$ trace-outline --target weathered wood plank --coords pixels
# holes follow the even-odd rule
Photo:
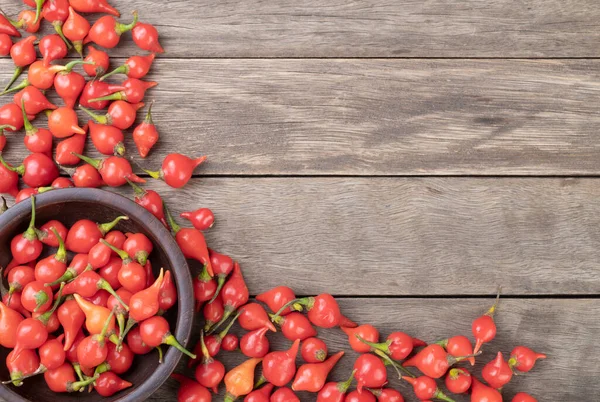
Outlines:
[[[277,178],[241,179],[196,179],[182,190],[171,190],[163,182],[154,182],[150,185],[162,194],[173,210],[179,212],[203,206],[211,208],[217,216],[216,226],[207,233],[210,246],[241,261],[250,289],[257,293],[281,283],[282,277],[302,295],[325,292],[341,295],[443,295],[492,294],[502,284],[505,293],[513,295],[597,294],[600,287],[598,272],[600,210],[596,201],[600,196],[599,179],[474,179],[452,178],[425,179],[361,178]],[[126,187],[121,192],[132,194]]]
[[[315,0],[301,2],[290,0],[271,2],[253,0],[242,3],[236,2],[185,1],[171,2],[167,8],[161,0],[112,0],[111,3],[121,10],[124,22],[131,21],[130,10],[139,9],[143,20],[154,24],[159,28],[162,41],[170,57],[438,57],[595,57],[599,55],[597,46],[600,36],[597,26],[600,13],[593,0],[572,0],[567,2],[556,0],[517,2],[509,0],[496,0],[483,3],[477,0],[456,0],[410,1],[364,0],[353,2],[338,1],[325,3]],[[20,1],[7,1],[1,6],[10,15],[14,17],[23,6]],[[121,55],[130,55],[136,49],[128,39],[127,44],[114,51]]]
[[[548,355],[548,359],[539,362],[529,374],[514,377],[504,390],[505,401],[510,401],[514,394],[521,391],[529,392],[540,401],[565,401],[586,400],[600,391],[597,378],[600,373],[593,356],[597,356],[596,335],[600,328],[600,301],[596,299],[568,300],[546,300],[532,299],[510,300],[501,300],[500,308],[496,317],[498,332],[496,339],[484,349],[473,372],[480,378],[481,367],[495,356],[495,352],[502,351],[506,357],[515,345],[525,345]],[[460,299],[345,299],[340,302],[344,312],[350,317],[360,322],[371,323],[379,329],[383,338],[395,330],[401,330],[430,342],[453,335],[462,334],[472,337],[470,328],[472,320],[483,312],[492,303],[491,299]],[[349,350],[346,336],[338,330],[320,330],[320,334],[326,341],[330,351]],[[342,359],[334,371],[331,378],[341,380],[347,377],[357,355],[350,350]],[[169,380],[151,400],[155,402],[172,401],[178,387],[175,381]],[[401,391],[408,402],[417,401],[407,384],[396,379],[394,371],[390,369],[388,375],[391,386]],[[244,360],[241,354],[220,353],[219,357],[230,369]],[[290,343],[278,335],[269,334],[273,347],[280,350],[289,347]],[[315,401],[313,395],[303,394],[302,401]],[[294,279],[283,282],[294,287]],[[461,402],[469,400],[460,396],[455,399]],[[187,371],[190,376],[194,371]]]
[[[144,165],[156,169],[166,153],[183,150],[190,154],[208,154],[210,161],[197,173],[223,175],[330,175],[577,175],[600,174],[600,164],[597,153],[597,128],[600,124],[597,108],[600,85],[597,79],[598,60],[562,60],[542,61],[502,60],[266,60],[159,60],[149,78],[161,83],[147,97],[155,100],[154,117],[162,136],[159,145]],[[0,83],[8,80],[12,67],[7,59],[0,62]],[[18,159],[24,154],[15,152],[22,147],[20,140],[10,144],[8,158]],[[129,149],[136,153],[131,140],[127,142]],[[11,101],[7,96],[0,103]]]

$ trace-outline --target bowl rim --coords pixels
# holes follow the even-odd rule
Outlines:
[[[91,188],[68,188],[54,190],[41,194],[35,195],[36,207],[46,206],[66,202],[90,202],[107,206],[116,209],[143,227],[161,240],[161,244],[167,257],[171,262],[178,294],[177,328],[172,333],[181,344],[186,346],[190,338],[193,324],[193,292],[191,274],[186,260],[175,240],[169,231],[157,218],[144,208],[128,198],[124,196],[110,191]],[[171,346],[165,354],[163,361],[139,386],[128,393],[114,400],[114,402],[137,402],[148,398],[161,387],[175,369],[183,354]],[[29,217],[31,213],[31,206],[29,202],[19,202],[0,215],[0,229],[14,220],[21,220]],[[0,397],[10,401],[29,402],[29,400],[16,393],[7,386],[3,384],[0,388]],[[190,297],[179,297],[184,294]],[[56,394],[59,399],[61,394]]]

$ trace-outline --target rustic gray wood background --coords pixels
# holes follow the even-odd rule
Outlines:
[[[218,222],[208,235],[211,246],[240,260],[253,295],[279,284],[290,285],[302,296],[327,291],[339,296],[344,312],[355,321],[376,324],[384,335],[399,329],[429,341],[457,334],[470,335],[470,321],[487,309],[499,284],[504,294],[497,317],[498,335],[479,360],[486,363],[497,349],[508,354],[514,345],[523,344],[550,356],[527,375],[517,377],[503,390],[507,401],[518,391],[527,391],[542,401],[581,401],[594,399],[600,392],[597,337],[600,330],[600,246],[599,72],[600,9],[592,0],[537,0],[327,1],[210,1],[110,0],[129,21],[129,10],[139,9],[142,20],[157,25],[167,53],[159,57],[149,77],[160,83],[147,97],[155,100],[154,117],[162,136],[160,144],[142,166],[155,169],[167,152],[178,150],[192,155],[209,154],[209,161],[186,188],[177,192],[158,182],[152,183],[177,211],[203,205],[214,209]],[[137,51],[128,35],[114,52],[114,67]],[[153,398],[153,402],[174,401],[177,385],[170,379]],[[323,331],[332,352],[347,347],[345,337],[338,331]],[[331,376],[346,379],[356,355],[349,352]],[[19,141],[11,141],[6,158],[17,162],[25,153]],[[414,402],[412,390],[390,373],[390,384]],[[20,0],[4,0],[1,7],[12,16],[22,7]],[[13,64],[1,59],[0,82],[8,80]],[[222,356],[228,368],[242,361],[241,356]],[[288,343],[274,336],[272,343],[285,348]]]

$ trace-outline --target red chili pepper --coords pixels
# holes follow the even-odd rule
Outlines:
[[[201,208],[194,211],[180,213],[180,217],[181,217],[189,220],[196,229],[202,231],[207,230],[213,226],[215,218],[213,213],[210,209],[206,208]]]
[[[159,134],[153,122],[151,114],[152,103],[149,108],[146,116],[143,122],[136,127],[133,132],[133,139],[136,146],[141,157],[144,158],[146,157],[154,145],[158,142]]]
[[[127,335],[127,344],[133,353],[137,355],[143,355],[148,353],[153,350],[153,348],[145,344],[142,339],[139,326],[135,326]]]
[[[61,107],[54,110],[50,115],[48,119],[48,126],[53,135],[58,138],[64,138],[72,136],[74,134],[85,135],[86,131],[78,125],[77,115],[73,109],[69,107]]]
[[[116,68],[112,71],[104,75],[99,79],[102,81],[111,76],[117,74],[124,74],[131,78],[135,78],[140,79],[147,75],[150,69],[155,58],[155,54],[154,53],[144,56],[132,56],[126,60],[124,64]]]
[[[164,279],[159,292],[159,307],[161,312],[165,312],[174,306],[177,301],[177,291],[174,283],[172,279],[171,271],[167,270],[164,275]]]
[[[123,302],[110,285],[110,284],[94,271],[84,271],[71,282],[66,285],[63,292],[66,295],[75,294],[75,293],[83,297],[92,297],[101,289],[106,291],[119,300],[126,310],[128,306]]]
[[[4,150],[7,141],[4,132],[5,129],[9,129],[13,131],[16,130],[16,127],[9,125],[0,125],[0,152]]]
[[[145,265],[148,259],[149,254],[153,251],[153,245],[149,238],[141,233],[127,233],[126,236],[127,238],[123,245],[123,250],[128,253],[129,257],[137,261],[140,265]]]
[[[14,131],[19,130],[23,127],[24,121],[23,123],[22,113],[21,109],[18,104],[10,103],[0,107],[0,125],[8,125],[12,127],[5,127],[5,131]],[[12,128],[13,127],[17,130],[13,130]]]
[[[224,380],[226,387],[226,394],[224,398],[224,402],[232,402],[239,397],[249,394],[253,390],[254,378],[254,372],[255,368],[261,361],[261,359],[255,358],[251,358],[229,371],[225,376]]]
[[[85,164],[80,166],[76,168],[72,176],[75,187],[84,188],[95,188],[104,186],[105,184],[97,169],[90,165]]]
[[[437,386],[435,380],[429,377],[425,376],[421,376],[416,378],[405,376],[401,377],[406,381],[413,386],[416,397],[423,401],[433,399],[439,399],[448,402],[455,402],[454,400],[446,396]]]
[[[120,257],[111,257],[106,265],[98,270],[98,273],[110,284],[113,289],[121,289],[122,287],[119,281],[118,276],[120,270],[122,266],[122,261]]]
[[[293,341],[297,339],[303,340],[317,335],[317,332],[306,317],[300,313],[296,312],[283,316],[277,317],[270,315],[272,321],[281,327],[282,333],[286,338]]]
[[[80,371],[82,371],[78,368],[80,367],[77,359],[77,355],[76,351],[78,346],[81,341],[85,336],[82,329],[78,332],[77,332],[72,343],[71,347],[66,350],[65,349],[66,357],[66,358],[69,362],[74,363],[74,367],[75,367]]]
[[[6,56],[10,55],[10,49],[12,48],[13,44],[11,37],[9,35],[2,33],[0,33],[0,56]]]
[[[324,328],[331,328],[339,325],[342,316],[337,301],[329,294],[323,294],[313,297],[308,297],[292,300],[286,303],[275,315],[276,318],[285,308],[290,307],[295,310],[301,311],[305,307],[308,313],[309,320],[316,326]]]
[[[445,351],[443,347],[437,344],[432,344],[427,346],[410,359],[406,360],[403,364],[404,367],[409,367],[413,366],[418,368],[423,374],[433,378],[439,378],[445,375],[450,366],[458,362],[466,359],[472,356],[472,355],[457,357],[451,355]]]
[[[145,92],[149,89],[154,87],[159,84],[156,82],[148,82],[133,78],[129,78],[120,85],[125,88],[123,89],[102,97],[90,100],[90,102],[103,101],[123,100],[133,104],[142,102],[145,96]]]
[[[367,341],[371,344],[377,343],[379,340],[379,333],[376,328],[369,324],[365,324],[355,328],[351,328],[341,327],[342,331],[346,333],[348,337],[348,341],[350,345],[353,350],[359,353],[366,353],[371,351],[371,346],[363,341]]]
[[[124,332],[121,336],[122,340],[125,335],[137,322],[141,322],[157,314],[159,310],[159,301],[158,301],[160,289],[164,276],[164,270],[161,268],[159,276],[153,284],[149,287],[133,294],[131,297],[129,304],[129,319]]]
[[[144,321],[139,325],[141,338],[144,343],[149,346],[154,347],[164,344],[172,346],[181,352],[194,359],[196,356],[185,349],[174,337],[169,330],[169,324],[162,316],[154,316]]]
[[[0,14],[0,33],[3,34],[16,37],[21,37],[20,33],[3,14]]]
[[[114,373],[109,371],[104,373],[100,374],[98,378],[95,382],[94,388],[98,394],[104,397],[109,397],[120,391],[129,388],[133,384],[120,378]]]
[[[376,399],[374,395],[370,392],[360,392],[356,390],[349,392],[346,398],[345,402],[376,402]]]
[[[214,250],[208,249],[211,266],[213,270],[213,274],[217,276],[217,288],[211,300],[212,301],[219,295],[222,288],[228,276],[232,271],[234,267],[234,261],[229,256],[222,254],[218,253]],[[264,316],[268,318],[265,311]]]
[[[43,66],[49,67],[51,62],[55,60],[59,60],[65,58],[68,53],[68,49],[66,44],[61,37],[57,34],[52,34],[45,36],[39,41],[38,48],[43,58]]]
[[[63,282],[69,282],[71,281],[85,271],[92,268],[91,267],[88,262],[88,254],[78,254],[73,257],[69,266],[61,277],[57,279],[53,282],[47,284],[47,286],[54,286],[59,284]]]
[[[124,374],[130,369],[133,363],[134,354],[127,344],[122,344],[118,347],[111,342],[107,342],[108,351],[105,363],[104,362],[96,368],[95,373],[99,374],[110,371],[116,374]]]
[[[55,75],[54,82],[54,87],[57,94],[61,97],[68,108],[72,109],[75,105],[86,84],[85,78],[80,74],[67,67],[66,69],[59,72]]]
[[[69,15],[63,25],[62,29],[64,36],[72,42],[74,47],[78,54],[82,57],[83,53],[83,41],[87,36],[91,27],[89,22],[82,16],[76,13],[72,7],[69,7]]]
[[[473,347],[470,340],[465,336],[455,336],[435,343],[440,345],[446,349],[450,355],[455,357],[459,357],[473,354]],[[475,365],[475,357],[470,357],[467,359],[471,365]]]
[[[163,223],[167,228],[168,226],[165,218],[164,211],[164,206],[163,201],[159,194],[153,190],[147,190],[140,187],[130,181],[128,181],[134,191],[134,201],[139,205],[143,207]]]
[[[11,166],[6,167],[4,164],[0,163],[0,194],[8,194],[14,197],[16,197],[19,192],[18,187],[19,175],[11,169],[10,171]]]
[[[42,14],[43,18],[52,24],[54,29],[59,36],[67,43],[67,47],[69,47],[68,40],[64,36],[62,32],[62,26],[64,22],[68,17],[69,0],[46,0],[43,5]]]
[[[22,266],[17,266],[10,270],[7,276],[9,288],[8,297],[8,303],[10,306],[11,297],[16,293],[20,293],[27,284],[36,280],[35,275],[34,269],[30,267],[25,265],[20,265]]]
[[[24,350],[17,356],[15,356],[15,352],[11,351],[6,358],[6,365],[10,376],[10,380],[2,383],[11,383],[15,386],[19,387],[23,384],[22,380],[35,374],[40,365],[40,361],[34,350]]]
[[[35,279],[40,282],[46,284],[51,283],[58,279],[66,272],[67,266],[67,254],[64,242],[63,241],[56,229],[52,229],[54,232],[54,236],[58,239],[59,247],[56,253],[39,261],[35,267]]]
[[[99,240],[116,252],[122,260],[122,266],[118,274],[118,278],[121,286],[133,293],[140,292],[146,288],[147,278],[146,272],[143,266],[131,259],[126,252],[111,245],[104,240]]]
[[[106,0],[70,0],[70,4],[76,11],[84,13],[104,13],[113,15],[119,17],[120,15],[119,11],[113,7],[109,5]]]
[[[535,364],[538,359],[545,359],[547,356],[541,353],[537,353],[530,349],[524,346],[516,346],[512,351],[508,363],[511,369],[515,369],[521,372],[529,372],[533,368]]]
[[[53,370],[49,370],[44,373],[44,378],[47,385],[53,392],[62,393],[68,392],[68,393],[80,391],[98,379],[95,377],[90,378],[83,381],[77,381],[75,377],[75,371],[72,365],[68,363],[65,363],[58,368]]]
[[[97,169],[106,185],[113,187],[118,187],[126,184],[128,180],[140,183],[145,183],[144,179],[139,177],[133,173],[133,170],[128,160],[119,156],[112,156],[102,159],[93,159],[83,155],[75,153],[72,153],[85,162]]]
[[[292,389],[295,391],[302,391],[317,392],[321,390],[325,383],[328,375],[335,365],[344,354],[345,352],[341,351],[333,355],[323,362],[319,363],[315,363],[305,364],[299,367],[292,385]]]
[[[206,331],[212,328],[216,324],[220,322],[224,315],[224,307],[222,298],[219,297],[212,301],[211,301],[204,305],[203,310],[203,314],[205,321],[205,329]]]
[[[502,402],[503,400],[502,395],[496,390],[480,382],[477,378],[473,376],[472,378],[471,399],[472,402]]]
[[[41,21],[40,21],[36,12],[31,10],[22,10],[18,15],[18,20],[11,23],[17,28],[23,29],[29,33],[34,33],[39,30]]]
[[[35,260],[39,257],[43,249],[43,245],[39,239],[35,227],[35,219],[36,215],[35,206],[35,197],[31,197],[31,217],[29,225],[26,231],[14,237],[11,242],[11,252],[14,259],[18,264],[22,265]]]
[[[98,243],[89,250],[88,257],[88,262],[92,269],[98,269],[108,264],[112,254],[112,250],[107,246],[102,243]]]
[[[61,334],[58,338],[50,339],[45,342],[39,349],[40,363],[40,368],[35,371],[42,372],[48,369],[52,370],[57,368],[61,366],[65,362],[66,358],[66,354],[63,348],[62,342],[64,338],[64,334]]]
[[[125,216],[119,216],[109,223],[98,224],[86,219],[79,220],[73,224],[66,238],[65,243],[68,250],[77,253],[88,253],[93,246],[98,243],[103,236],[114,228],[120,221],[130,219]]]
[[[68,231],[66,227],[60,221],[56,220],[50,220],[40,227],[40,228],[37,232],[39,238],[42,243],[51,247],[59,247],[60,243],[57,237],[54,232],[54,230],[59,233],[60,238],[64,239],[67,237]]]
[[[165,206],[165,209],[169,225],[177,243],[186,258],[193,259],[205,265],[209,276],[214,277],[214,274],[205,238],[201,231],[191,228],[182,228],[177,224],[167,208]],[[241,285],[244,281],[238,266],[238,273],[236,276],[235,284]],[[236,305],[239,307],[247,302],[247,298],[243,303]],[[239,289],[242,292],[245,285]],[[224,298],[224,302],[228,301]]]
[[[528,394],[523,392],[519,392],[513,397],[512,402],[537,402],[537,399]]]
[[[130,104],[124,101],[115,101],[109,106],[108,111],[105,115],[99,115],[80,105],[80,109],[84,111],[98,123],[107,125],[111,125],[123,130],[127,129],[132,126],[135,121],[137,111],[144,106],[143,102],[135,104]]]
[[[472,379],[470,373],[466,370],[462,368],[454,368],[450,369],[445,379],[446,388],[451,392],[455,394],[459,394],[466,393],[470,388],[472,383]]]
[[[42,7],[46,0],[23,0],[23,3],[27,5],[36,9],[35,12],[35,22],[39,22],[37,21],[39,20],[41,15]]]
[[[378,357],[369,353],[364,353],[356,360],[354,365],[355,377],[358,383],[357,388],[361,393],[363,387],[376,388],[383,387],[387,382],[387,370],[382,360]]]
[[[372,394],[376,396],[378,402],[404,402],[404,397],[397,390],[390,388],[386,388],[382,389],[371,389],[369,390]]]
[[[74,186],[73,182],[69,179],[65,177],[59,177],[53,181],[51,185],[51,187],[55,189],[70,188],[74,187]]]
[[[14,350],[13,358],[17,358],[22,351],[25,350],[37,349],[46,342],[48,335],[46,327],[39,319],[31,318],[27,318],[22,321],[19,324],[16,331],[16,342]]]
[[[7,348],[14,348],[17,342],[17,330],[19,325],[25,319],[17,312],[9,307],[0,301],[0,345]]]
[[[230,277],[223,287],[220,295],[222,298],[224,306],[224,313],[223,317],[213,328],[215,329],[222,325],[229,316],[239,307],[247,303],[249,296],[249,292],[243,277],[238,263],[236,262],[232,273]]]
[[[212,389],[214,393],[218,393],[218,387],[222,380],[225,374],[225,366],[219,361],[212,358],[204,342],[204,333],[201,331],[200,340],[202,359],[200,363],[196,368],[195,373],[196,382],[207,388]]]
[[[472,332],[476,341],[474,350],[474,354],[478,353],[482,345],[489,342],[495,338],[496,332],[496,326],[493,317],[497,309],[500,293],[499,291],[496,300],[493,306],[483,315],[474,320],[472,324]]]
[[[108,353],[107,343],[106,340],[109,326],[112,322],[114,325],[114,312],[111,312],[103,326],[101,332],[98,334],[92,334],[84,338],[79,344],[77,348],[77,355],[78,361],[82,367],[93,368],[101,364],[106,360]]]
[[[53,188],[51,187],[39,187],[37,188],[26,188],[22,190],[16,195],[15,200],[15,204],[16,204],[22,201],[29,199],[33,196],[40,194],[47,191],[53,190]]]
[[[244,398],[244,402],[269,402],[270,396],[272,391],[274,387],[273,384],[268,383],[260,388],[255,390],[250,393]]]
[[[301,354],[304,361],[308,363],[318,363],[323,361],[327,358],[328,350],[327,346],[323,340],[314,337],[312,337],[303,341],[301,349]]]
[[[193,159],[181,154],[174,153],[166,156],[164,160],[160,171],[153,171],[143,170],[153,178],[163,180],[170,186],[174,188],[180,188],[186,185],[191,178],[196,167],[206,161],[207,157],[205,156]]]
[[[486,364],[482,370],[482,376],[485,381],[492,387],[497,389],[501,388],[511,380],[513,372],[509,364],[504,360],[501,352],[498,352],[497,356],[493,360]]]
[[[140,49],[148,51],[152,53],[164,53],[164,49],[162,47],[159,42],[158,33],[157,29],[153,25],[145,23],[138,22],[134,27],[132,31],[132,37],[134,42]]]
[[[177,396],[177,402],[211,402],[212,398],[210,393],[207,389],[196,382],[180,374],[172,373],[171,377],[178,381],[181,384]]]
[[[15,70],[8,84],[4,89],[6,92],[18,78],[26,67],[36,61],[37,55],[33,43],[37,40],[37,36],[30,36],[17,42],[11,47],[10,54],[14,64],[15,64]]]
[[[99,152],[105,155],[124,155],[125,149],[123,142],[124,138],[123,132],[118,128],[110,125],[98,124],[91,120],[88,123],[90,131],[90,136],[95,147]]]
[[[83,90],[79,100],[79,104],[84,107],[91,108],[96,110],[100,110],[106,108],[110,102],[108,101],[89,102],[90,99],[101,97],[111,93],[117,91],[124,89],[122,86],[109,84],[98,80],[92,80],[87,82]]]
[[[107,307],[108,300],[111,295],[110,293],[104,290],[99,290],[91,297],[84,298],[88,301],[89,301],[95,305],[105,307]]]
[[[282,387],[277,390],[273,393],[271,397],[270,402],[300,402],[300,400],[295,394],[292,390],[286,387]]]
[[[98,306],[84,299],[78,294],[73,294],[79,306],[86,316],[85,325],[86,328],[91,335],[100,334],[102,331],[107,321],[109,321],[107,329],[107,333],[113,333],[115,326],[115,322],[114,315],[110,320],[111,312],[106,307]]]
[[[58,107],[51,103],[40,90],[32,86],[28,86],[14,95],[13,102],[17,105],[24,107],[26,112],[26,117],[31,116],[33,117],[42,111],[47,110],[54,110]]]
[[[100,18],[92,25],[86,38],[84,39],[83,44],[93,42],[102,47],[109,49],[116,47],[119,43],[122,34],[126,32],[131,31],[136,24],[139,16],[135,10],[133,13],[133,21],[128,24],[118,23],[113,16],[104,16]]]
[[[156,279],[153,272],[152,265],[150,260],[148,260],[144,266],[143,266],[146,273],[146,287],[149,287]]]
[[[254,331],[265,327],[269,330],[276,332],[276,328],[270,320],[264,308],[259,303],[248,303],[242,307],[238,321],[241,327],[247,331]]]
[[[231,352],[237,349],[239,345],[239,340],[237,336],[233,334],[228,334],[224,336],[221,342],[221,347],[223,350]]]
[[[84,150],[86,139],[86,135],[75,135],[59,142],[56,147],[55,156],[55,160],[58,164],[63,165],[75,165],[79,163],[80,159],[71,153],[82,153]]]
[[[351,384],[354,379],[355,372],[353,371],[347,381],[341,382],[330,382],[324,385],[322,389],[318,393],[316,401],[319,402],[344,402],[346,399],[346,394]]]
[[[270,344],[266,337],[266,333],[268,330],[268,328],[264,327],[253,331],[248,332],[241,338],[239,342],[241,351],[245,355],[249,357],[253,357],[262,358],[269,352]]]
[[[59,176],[58,169],[52,159],[46,155],[41,153],[32,153],[24,159],[23,164],[17,167],[9,167],[0,154],[0,160],[8,169],[16,172],[21,175],[24,183],[33,188],[41,187],[49,185]]]
[[[91,45],[87,46],[88,51],[88,55],[83,60],[94,64],[82,66],[85,72],[89,77],[100,77],[108,71],[110,60],[108,55],[106,52],[99,50],[95,48]]]

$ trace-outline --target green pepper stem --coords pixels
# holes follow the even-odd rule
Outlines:
[[[52,22],[53,27],[55,31],[61,38],[64,42],[69,50],[73,47],[72,46],[68,39],[65,37],[62,28],[63,22],[59,20],[60,21],[56,21]]]
[[[55,236],[59,244],[59,247],[54,257],[57,261],[65,263],[67,262],[67,253],[66,248],[64,242],[62,238],[56,229],[56,228],[52,227],[51,230]]]
[[[23,234],[23,235],[27,240],[32,241],[38,238],[35,226],[36,214],[35,197],[33,194],[30,198],[31,202],[31,217],[29,225],[27,229]]]
[[[87,114],[98,123],[106,125],[109,124],[109,119],[107,115],[99,115],[84,107],[80,105],[79,104],[79,109],[83,110],[86,114]]]
[[[115,28],[116,34],[120,35],[133,29],[137,23],[138,21],[138,15],[137,11],[132,12],[133,16],[133,20],[131,23],[127,24],[120,23],[116,23]]]
[[[5,94],[19,77],[22,73],[23,71],[23,67],[17,66],[9,82],[4,89],[4,92],[1,94]]]
[[[125,96],[123,91],[119,91],[108,95],[96,98],[91,99],[88,101],[89,103],[101,101],[103,101],[124,100]]]
[[[392,365],[398,374],[400,379],[404,376],[399,372],[402,371],[408,376],[415,379],[415,375],[410,371],[406,368],[399,364],[388,356],[388,355],[376,349],[374,353],[386,361],[391,365]]]
[[[71,383],[67,385],[67,392],[77,392],[81,390],[91,384],[97,380],[99,376],[95,376],[85,380]]]
[[[52,315],[56,310],[62,302],[62,294],[65,283],[63,282],[60,286],[57,297],[52,308],[48,311],[36,318],[46,326],[48,322]]]
[[[275,317],[280,316],[285,309],[290,307],[294,310],[298,311],[302,311],[302,306],[306,306],[309,311],[314,304],[315,301],[314,297],[307,297],[295,299],[290,301],[284,305],[275,313]]]
[[[148,192],[141,187],[127,178],[126,179],[126,180],[132,188],[134,192],[134,195],[139,198],[144,197],[147,193]]]
[[[36,7],[36,11],[35,18],[33,24],[34,26],[39,21],[41,14],[42,7],[46,0],[35,0]]]
[[[151,111],[154,104],[154,100],[152,100],[148,108],[148,110],[144,120],[144,123],[151,125],[154,125],[152,118],[152,116]]]
[[[130,330],[132,329],[135,324],[137,324],[137,321],[130,317],[128,317],[128,319],[125,325],[125,327],[123,331],[122,329],[120,334],[119,341],[121,344],[125,338],[125,337]]]
[[[128,253],[123,250],[117,248],[103,239],[101,239],[100,242],[108,247],[113,251],[118,254],[121,259],[125,262],[127,261],[128,262],[132,261],[128,254]]]
[[[167,345],[175,347],[175,348],[189,357],[193,359],[197,359],[197,356],[191,352],[190,352],[181,345],[172,334],[168,333],[163,340],[162,344],[163,343]]]
[[[98,228],[103,235],[104,235],[113,229],[120,221],[125,220],[129,220],[129,216],[121,215],[123,216],[119,216],[112,221],[106,223],[98,224]]]
[[[108,282],[104,279],[100,279],[97,284],[98,289],[102,289],[106,291],[111,295],[116,298],[119,303],[123,306],[126,311],[130,311],[128,306],[114,290]]]
[[[169,225],[171,229],[171,234],[176,235],[181,229],[181,227],[177,224],[168,207],[164,204],[163,208],[168,221]]]
[[[161,346],[160,345],[155,348],[158,352],[159,356],[159,364],[162,364],[163,362],[163,351]]]
[[[99,169],[101,165],[102,161],[103,160],[98,159],[94,159],[80,154],[75,152],[71,152],[71,154],[79,158],[90,165],[97,169]]]
[[[25,108],[25,101],[22,97],[21,102],[21,108],[25,130],[27,135],[30,135],[35,133],[39,130],[35,129],[28,118]]]
[[[228,324],[218,335],[218,337],[222,340],[227,334],[233,325],[239,317],[241,314],[243,310],[242,311],[238,311],[236,314]]]
[[[18,85],[14,87],[9,89],[5,89],[4,91],[0,93],[0,96],[3,95],[10,93],[19,91],[20,90],[25,88],[30,85],[28,78],[23,79]]]
[[[113,75],[120,74],[127,74],[129,71],[129,66],[125,64],[124,64],[103,75],[100,79],[100,81],[104,81],[107,78]]]

